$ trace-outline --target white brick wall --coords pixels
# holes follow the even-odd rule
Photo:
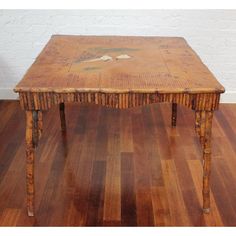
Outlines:
[[[222,101],[227,102],[236,102],[236,10],[120,10],[116,11],[108,10],[0,10],[0,98],[13,98],[17,97],[12,92],[13,87],[22,77],[25,72],[52,34],[117,35],[151,35],[174,36],[182,36],[186,38],[189,43],[224,86],[228,93],[224,95]]]

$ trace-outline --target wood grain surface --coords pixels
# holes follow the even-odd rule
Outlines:
[[[16,86],[15,91],[20,92],[61,92],[59,93],[88,92],[123,93],[131,92],[152,93],[156,92],[161,93],[210,93],[214,92],[219,93],[223,92],[224,88],[219,84],[212,74],[186,42],[184,38],[176,37],[144,37],[110,36],[72,36],[54,35],[29,69],[20,83]]]
[[[36,194],[35,217],[28,217],[26,208],[25,175],[25,143],[24,139],[25,131],[24,114],[16,101],[0,101],[0,226],[115,226],[206,226],[236,226],[236,207],[235,186],[236,176],[235,172],[236,160],[236,105],[221,105],[220,111],[215,111],[212,133],[211,209],[209,214],[202,214],[202,150],[197,135],[194,130],[194,111],[178,105],[178,118],[176,127],[171,127],[171,104],[156,104],[124,110],[110,109],[101,106],[69,104],[66,107],[66,116],[68,120],[66,135],[60,131],[60,112],[57,106],[44,113],[44,131],[40,140],[35,159],[35,188]]]

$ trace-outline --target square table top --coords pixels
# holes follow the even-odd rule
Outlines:
[[[15,88],[16,92],[105,92],[111,93],[138,92],[150,93],[154,92],[163,93],[220,93],[224,92],[223,86],[217,81],[213,75],[187,43],[184,38],[176,37],[149,37],[127,36],[91,36],[53,35],[47,44]]]

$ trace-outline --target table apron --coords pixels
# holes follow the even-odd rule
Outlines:
[[[125,93],[113,93],[91,92],[62,93],[48,92],[20,92],[19,95],[20,102],[22,109],[27,110],[47,110],[56,104],[73,102],[93,104],[102,105],[108,107],[122,109],[147,105],[147,104],[158,103],[164,102],[175,103],[185,106],[194,110],[201,110],[210,111],[217,110],[219,106],[220,93],[197,93],[193,94],[187,93],[135,93],[131,92]]]

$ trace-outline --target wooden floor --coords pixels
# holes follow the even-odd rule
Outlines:
[[[111,226],[215,226],[236,226],[236,105],[221,105],[220,110],[216,112],[213,124],[213,155],[211,184],[212,190],[211,200],[212,210],[209,215],[203,215],[201,208],[202,168],[201,151],[199,143],[194,130],[194,116],[192,111],[180,106],[178,111],[177,128],[170,128],[170,112],[171,108],[169,104],[160,104],[125,110],[117,110],[91,105],[85,105],[71,104],[66,106],[67,126],[67,136],[61,135],[58,109],[56,107],[46,113],[44,117],[44,132],[37,150],[36,167],[36,216],[31,218],[26,215],[24,134],[25,122],[24,114],[16,101],[0,101],[0,225],[5,226]]]

